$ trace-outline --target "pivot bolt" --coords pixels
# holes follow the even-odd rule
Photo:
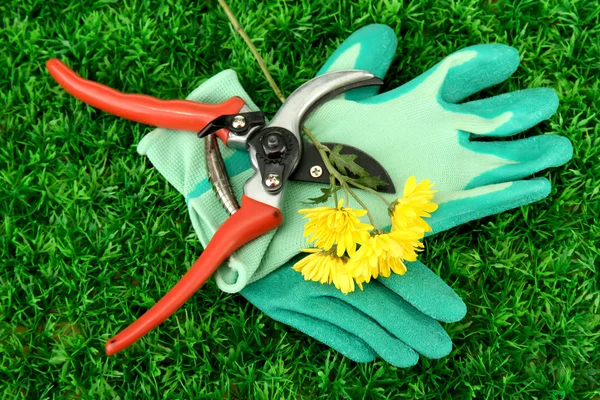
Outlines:
[[[265,134],[262,139],[261,139],[265,155],[270,159],[277,159],[283,156],[286,150],[285,142],[281,134],[276,132]]]
[[[279,144],[279,140],[277,136],[275,135],[271,135],[267,137],[267,146],[270,148],[276,148]]]
[[[314,178],[318,178],[322,175],[323,171],[321,167],[318,165],[314,165],[316,166],[311,167],[310,171],[310,175]]]
[[[276,187],[280,185],[280,176],[277,174],[269,174],[265,181],[266,186],[272,188]]]
[[[236,129],[239,129],[245,127],[246,123],[246,120],[244,116],[240,115],[236,115],[233,119],[232,123],[232,127]]]

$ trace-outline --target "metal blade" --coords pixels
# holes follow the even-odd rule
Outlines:
[[[303,153],[298,166],[294,172],[290,175],[290,180],[330,184],[330,175],[326,168],[318,151],[315,146],[304,139],[303,140]],[[370,176],[377,177],[388,184],[379,187],[376,190],[383,193],[397,193],[391,178],[383,166],[376,160],[364,151],[349,145],[342,144],[341,154],[353,154],[357,156],[355,162],[368,172]],[[338,143],[322,143],[331,149]],[[357,177],[353,174],[349,174],[350,177]]]

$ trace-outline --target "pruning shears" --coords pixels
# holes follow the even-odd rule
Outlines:
[[[174,287],[148,311],[129,326],[107,342],[106,353],[111,355],[123,350],[160,324],[185,303],[232,253],[250,241],[280,226],[284,222],[280,206],[285,185],[288,179],[329,184],[330,177],[315,146],[304,139],[301,132],[303,122],[314,109],[336,95],[355,88],[382,84],[381,80],[368,72],[360,70],[336,71],[319,76],[302,85],[290,95],[268,124],[262,111],[252,112],[241,98],[233,97],[219,104],[206,104],[185,100],[161,100],[147,95],[125,94],[101,84],[82,78],[58,59],[51,59],[45,65],[55,80],[69,93],[91,106],[126,119],[157,127],[194,132],[201,138],[214,134],[228,147],[247,152],[255,173],[245,184],[240,207],[232,206],[228,210],[232,214],[218,229],[195,263]],[[378,191],[395,193],[391,178],[378,162],[360,149],[344,145],[344,151],[356,155],[356,162],[372,176],[378,176],[385,184]],[[206,149],[218,149],[214,137],[209,137],[213,146]]]

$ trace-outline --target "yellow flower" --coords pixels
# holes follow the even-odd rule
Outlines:
[[[439,206],[431,201],[436,191],[431,189],[432,185],[428,179],[417,184],[416,178],[412,176],[407,181],[404,188],[403,197],[393,202],[389,209],[389,213],[392,218],[392,231],[403,229],[414,226],[421,228],[425,232],[431,231],[431,228],[421,217],[431,217],[429,213],[435,211]]]
[[[337,247],[336,253],[339,258],[347,251],[351,257],[356,250],[356,245],[364,243],[369,237],[368,231],[372,230],[374,226],[360,222],[359,217],[366,215],[366,210],[356,210],[349,208],[342,208],[344,199],[340,199],[337,208],[327,207],[318,207],[311,209],[302,209],[298,211],[301,214],[306,214],[304,218],[309,219],[305,226],[304,236],[309,237],[308,242],[314,241],[316,246],[325,250],[330,250],[335,244]]]
[[[337,257],[332,251],[326,251],[319,249],[304,249],[303,252],[312,253],[299,261],[292,267],[296,271],[301,272],[305,280],[309,280],[319,282],[323,284],[334,284],[336,288],[345,294],[355,291],[354,280],[349,274],[347,267],[347,257]]]
[[[362,287],[363,282],[369,283],[372,278],[376,279],[380,275],[384,277],[389,277],[392,272],[402,275],[407,271],[404,261],[416,261],[417,257],[416,252],[420,250],[423,246],[419,241],[422,236],[422,230],[415,228],[388,233],[383,231],[375,231],[364,245],[362,245],[350,259],[347,266],[351,274],[356,280],[357,284]]]

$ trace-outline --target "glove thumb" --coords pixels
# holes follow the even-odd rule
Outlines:
[[[379,78],[383,79],[389,68],[396,51],[397,45],[396,33],[388,26],[380,24],[372,24],[359,29],[346,39],[337,49],[318,72],[317,76],[330,72],[351,69],[357,69],[369,71]],[[378,93],[379,86],[361,88],[350,91],[344,94],[345,98],[349,100],[358,100],[373,96]]]

